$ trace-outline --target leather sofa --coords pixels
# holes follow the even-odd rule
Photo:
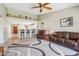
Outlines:
[[[49,41],[62,45],[70,48],[75,50],[79,52],[79,33],[71,32],[54,32],[54,33],[49,35]]]

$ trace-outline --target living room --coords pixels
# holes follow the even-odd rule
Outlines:
[[[55,4],[51,3],[45,3],[46,6],[42,6],[37,8],[35,7],[42,4],[43,3],[19,3],[21,4],[15,3],[1,3],[0,6],[0,29],[1,27],[0,32],[0,51],[1,55],[8,56],[29,56],[27,55],[34,56],[60,56],[58,55],[66,56],[70,56],[68,55],[75,56],[73,55],[78,56],[79,54],[79,42],[78,44],[79,40],[78,41],[79,37],[78,35],[79,35],[78,31],[79,32],[78,28],[79,24],[78,25],[79,19],[78,21],[79,16],[78,18],[79,12],[79,4],[77,3],[53,3]],[[30,29],[28,37],[27,37],[26,33],[28,29]],[[36,31],[34,33],[33,31],[34,37],[32,35],[32,30]],[[29,8],[30,6],[30,10]],[[45,8],[47,9],[44,9]],[[57,35],[59,36],[56,36]],[[69,41],[66,41],[67,40]],[[70,43],[67,43],[68,42]],[[65,45],[66,44],[68,45]]]

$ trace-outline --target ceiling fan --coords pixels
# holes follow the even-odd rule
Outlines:
[[[38,8],[40,8],[40,13],[44,10],[42,9],[52,10],[52,8],[48,6],[50,3],[38,3],[38,5],[33,7],[31,7],[31,9]]]

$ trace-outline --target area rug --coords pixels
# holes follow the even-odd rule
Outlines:
[[[66,47],[59,45],[55,43],[46,41],[41,39],[38,40],[38,45],[36,41],[36,46],[34,41],[34,44],[33,42],[31,46],[41,49],[44,53],[45,52],[46,55],[49,56],[79,56],[79,53],[76,51]],[[40,42],[41,40],[41,44]],[[40,40],[40,41],[39,42],[39,40]],[[40,43],[40,44],[39,45],[39,43]]]
[[[78,56],[79,54],[78,52],[71,49],[57,44],[50,42],[40,39],[37,40],[33,42],[29,45],[25,45],[24,43],[24,45],[20,44],[15,44],[10,46],[7,51],[4,55],[5,56]]]
[[[7,52],[3,55],[6,56],[45,56],[45,54],[41,49],[33,47],[31,47],[27,45],[13,44],[15,45],[10,45],[12,46],[8,47]]]

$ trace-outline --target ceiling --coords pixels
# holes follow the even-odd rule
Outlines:
[[[42,13],[39,12],[39,8],[32,9],[30,8],[37,5],[37,3],[5,3],[4,5],[9,9],[10,8],[15,9],[21,11],[23,11],[28,13],[37,14],[35,15],[45,14],[51,12],[57,11],[68,8],[72,7],[77,6],[79,5],[78,3],[50,3],[49,5],[52,9],[53,10],[48,10],[44,9]]]

